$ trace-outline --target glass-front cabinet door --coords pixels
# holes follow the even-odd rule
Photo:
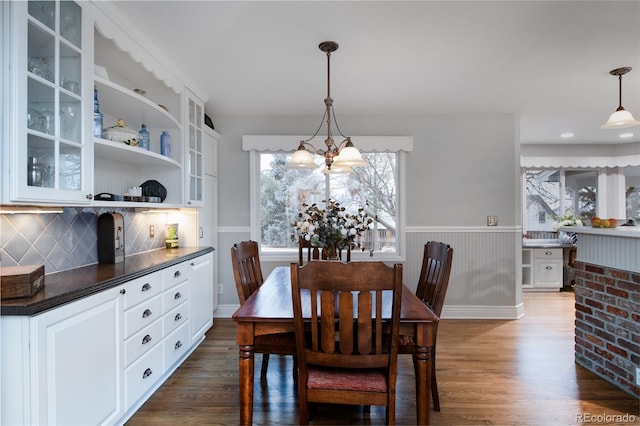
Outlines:
[[[5,202],[59,202],[85,204],[90,202],[92,183],[90,142],[92,138],[88,134],[90,88],[92,55],[90,49],[93,32],[81,2],[67,1],[30,1],[26,2],[11,2],[11,21],[13,38],[11,44],[12,72],[8,89],[11,93],[11,137],[9,143],[9,155],[4,159],[10,171],[7,177],[11,185],[3,196]]]
[[[188,121],[186,140],[188,141],[186,152],[186,195],[186,205],[191,207],[203,205],[203,182],[204,178],[203,163],[206,159],[203,158],[203,144],[202,139],[204,115],[204,110],[203,103],[194,95],[190,91],[185,90],[187,106],[186,105]]]

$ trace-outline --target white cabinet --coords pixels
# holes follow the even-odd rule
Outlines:
[[[3,27],[11,30],[11,44],[3,50],[4,60],[10,64],[8,77],[3,83],[3,91],[8,101],[7,118],[4,122],[6,139],[3,144],[3,203],[47,203],[88,204],[92,196],[92,146],[90,139],[89,116],[92,90],[90,73],[92,53],[91,8],[87,2],[59,1],[30,1],[26,2],[3,2]]]
[[[185,204],[191,207],[198,207],[203,205],[204,195],[203,182],[204,174],[203,135],[204,107],[203,102],[199,99],[189,90],[185,88],[185,115],[187,119],[185,139],[188,141],[185,152],[186,153],[185,166],[186,173],[185,180],[186,184],[185,195],[186,199]]]
[[[213,288],[212,295],[213,311],[215,312],[218,306],[218,238],[218,232],[217,219],[218,215],[217,192],[218,188],[217,183],[217,147],[219,135],[212,129],[205,125],[203,135],[203,146],[205,162],[204,173],[204,205],[199,209],[198,220],[200,243],[200,247],[214,247],[216,251],[213,252]]]
[[[202,340],[206,331],[212,326],[214,305],[213,254],[210,254],[202,256],[189,262],[191,270],[190,276],[192,300],[191,307],[191,338],[193,342]]]
[[[530,248],[528,249],[523,249],[522,273],[523,279],[523,289],[532,290],[547,290],[554,291],[560,289],[563,285],[563,248]]]
[[[212,252],[134,279],[117,286],[33,316],[18,316],[4,315],[0,317],[0,375],[1,379],[0,424],[38,425],[43,424],[77,425],[122,424],[152,395],[204,338],[204,334],[212,324]]]
[[[34,339],[31,344],[31,354],[34,358],[34,400],[39,401],[33,414],[32,424],[86,425],[109,424],[120,418],[124,411],[122,403],[122,362],[120,354],[122,345],[121,315],[123,297],[121,293],[124,287],[120,286],[33,317],[32,323]],[[3,409],[9,408],[3,404]]]

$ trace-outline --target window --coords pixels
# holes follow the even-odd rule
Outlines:
[[[598,175],[597,170],[590,169],[580,170],[550,169],[532,169],[525,172],[525,193],[524,224],[525,230],[532,231],[552,231],[557,216],[572,214],[580,218],[590,218],[595,215],[597,202],[597,185]]]
[[[372,256],[378,260],[401,260],[404,250],[403,231],[403,182],[404,150],[412,147],[412,137],[409,144],[396,143],[390,146],[402,147],[395,152],[367,151],[367,142],[353,140],[369,163],[367,167],[357,168],[352,174],[324,174],[321,167],[323,159],[317,158],[319,168],[315,170],[287,169],[286,165],[291,153],[274,150],[274,145],[256,140],[259,136],[245,137],[243,139],[243,148],[252,150],[252,212],[252,238],[260,242],[261,256],[275,260],[291,260],[293,255],[297,255],[297,240],[291,238],[294,231],[293,223],[303,203],[310,204],[314,203],[325,204],[321,201],[331,198],[336,200],[350,212],[355,213],[359,207],[363,207],[371,217],[377,218],[371,230],[365,234],[360,242],[362,250],[352,251],[352,258],[368,258]],[[298,145],[295,141],[286,146],[290,150]],[[272,137],[262,137],[273,141]],[[259,151],[256,147],[264,149]]]

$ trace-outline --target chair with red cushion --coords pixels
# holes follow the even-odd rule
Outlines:
[[[310,262],[301,267],[298,263],[291,263],[292,297],[299,372],[299,424],[309,424],[309,403],[334,403],[358,405],[377,405],[386,406],[386,424],[395,424],[395,403],[399,322],[402,292],[402,265],[388,266],[381,262]],[[382,312],[382,301],[383,293],[393,301],[389,312]],[[387,327],[391,330],[389,334],[383,332]]]
[[[258,243],[255,241],[244,241],[235,244],[231,249],[231,254],[234,276],[239,299],[241,305],[263,284],[263,277],[261,268]],[[294,333],[280,333],[261,336],[256,337],[254,344],[254,351],[262,354],[261,378],[266,378],[270,353],[279,354],[295,354],[295,337]],[[297,363],[294,356],[294,379],[297,375]]]

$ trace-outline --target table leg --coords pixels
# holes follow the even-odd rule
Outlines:
[[[240,406],[240,425],[252,425],[253,409],[254,379],[254,349],[253,345],[241,345],[239,348],[239,366]]]
[[[413,358],[415,373],[417,421],[417,425],[430,425],[431,388],[431,371],[432,365],[431,346],[427,346],[423,345],[420,338],[421,334],[419,330],[421,327],[419,324],[416,334],[416,339]]]

